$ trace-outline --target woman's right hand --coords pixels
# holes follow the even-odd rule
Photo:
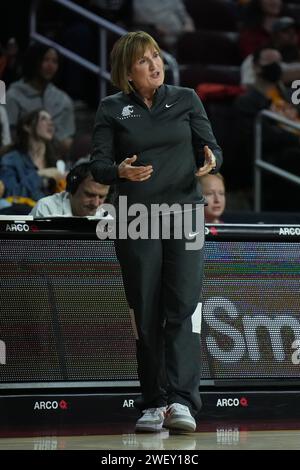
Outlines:
[[[147,180],[151,177],[153,170],[152,165],[139,166],[135,166],[131,165],[137,160],[137,155],[133,155],[133,156],[124,160],[119,164],[118,169],[118,174],[120,178],[124,178],[128,180],[133,181],[141,182]]]

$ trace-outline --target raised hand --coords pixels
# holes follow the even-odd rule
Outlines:
[[[216,167],[216,159],[213,153],[207,145],[205,145],[204,148],[204,152],[205,162],[203,166],[199,168],[195,174],[197,176],[203,176],[209,173]]]
[[[135,181],[140,182],[148,180],[152,176],[153,169],[152,165],[136,166],[132,165],[137,159],[137,155],[133,155],[133,156],[124,160],[119,164],[118,169],[118,173],[120,178],[124,178],[131,181]]]

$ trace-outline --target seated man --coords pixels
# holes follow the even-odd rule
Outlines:
[[[107,216],[107,212],[100,207],[104,203],[109,191],[109,186],[100,184],[95,181],[90,172],[90,167],[89,158],[85,158],[79,160],[67,175],[67,180],[66,191],[59,193],[40,199],[31,212],[34,218],[57,216],[93,216],[102,218]]]
[[[236,110],[236,135],[239,158],[235,161],[235,174],[238,174],[239,184],[243,185],[244,189],[250,190],[253,186],[255,144],[256,140],[255,127],[255,121],[260,112],[264,110],[269,110],[280,117],[284,117],[299,124],[300,116],[296,107],[291,100],[291,91],[282,84],[281,54],[277,50],[263,47],[255,52],[253,56],[255,75],[255,82],[244,95],[240,95],[235,102]],[[288,172],[295,174],[299,165],[300,151],[300,136],[298,130],[288,125],[265,118],[262,121],[262,139],[261,144],[263,160]],[[272,174],[265,172],[262,176],[263,186],[263,210],[283,210],[293,212],[299,210],[299,191],[297,187],[293,187],[289,181],[280,180],[280,192],[277,179]]]
[[[300,72],[300,53],[299,36],[297,32],[297,25],[295,20],[290,17],[280,17],[273,23],[271,40],[266,46],[265,48],[274,49],[280,53],[280,64],[282,71],[282,81],[287,85],[299,78]],[[256,79],[255,70],[254,55],[248,55],[241,65],[241,85],[250,86],[254,84]]]

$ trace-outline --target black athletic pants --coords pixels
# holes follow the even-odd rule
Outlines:
[[[173,403],[180,403],[188,406],[194,416],[201,408],[199,386],[201,369],[200,354],[201,295],[203,276],[203,253],[204,227],[203,206],[198,204],[197,209],[200,213],[201,223],[195,228],[202,238],[201,248],[187,250],[187,241],[191,247],[194,240],[188,238],[176,239],[119,239],[115,241],[116,253],[121,266],[127,300],[134,315],[137,340],[137,353],[138,373],[142,394],[142,400],[137,406],[142,409],[162,406]],[[171,235],[173,230],[174,221],[171,216]],[[188,234],[193,236],[196,231]]]

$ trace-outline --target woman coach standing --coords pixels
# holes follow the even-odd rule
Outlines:
[[[127,204],[141,203],[150,209],[155,204],[179,204],[184,212],[186,205],[201,213],[201,223],[190,236],[204,233],[203,199],[197,177],[219,169],[222,159],[221,149],[217,144],[201,101],[193,90],[164,84],[164,67],[160,49],[155,40],[145,32],[130,32],[117,41],[111,53],[112,83],[122,91],[103,99],[97,112],[94,131],[91,171],[96,181],[106,184],[117,184],[119,195],[127,196]],[[115,243],[117,255],[121,266],[126,296],[134,318],[137,337],[137,351],[138,373],[141,386],[142,396],[138,406],[143,412],[136,425],[136,431],[159,431],[164,427],[181,431],[195,431],[196,425],[194,417],[202,407],[199,392],[200,368],[201,291],[203,270],[203,247],[192,250],[186,250],[187,236],[180,239],[173,238],[165,239],[118,239]],[[175,223],[171,216],[172,234]]]

